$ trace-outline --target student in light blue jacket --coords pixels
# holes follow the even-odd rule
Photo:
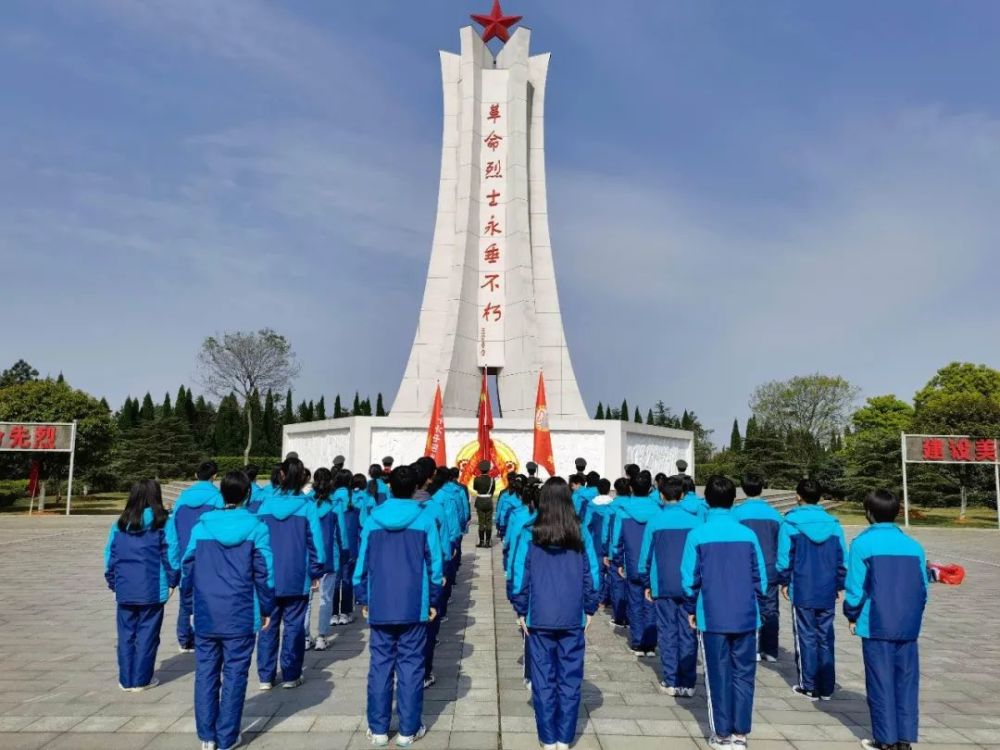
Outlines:
[[[731,513],[737,490],[732,481],[723,476],[712,476],[707,482],[706,499],[710,508],[705,523],[692,530],[687,537],[681,563],[681,578],[688,604],[690,623],[698,630],[705,673],[711,734],[708,744],[715,750],[746,750],[752,720],[756,665],[756,634],[760,624],[760,607],[767,588],[766,570],[762,553],[754,533],[736,520]]]
[[[685,494],[678,506],[686,512],[702,521],[706,519],[709,507],[705,499],[697,494],[694,479],[685,474],[678,475],[683,483]]]
[[[919,665],[918,642],[928,589],[925,554],[921,545],[902,531],[895,522],[900,510],[899,500],[889,491],[875,490],[865,500],[865,512],[871,525],[854,540],[850,548],[843,611],[849,622],[852,633],[862,638],[862,651],[865,668],[867,698],[871,719],[872,739],[862,741],[864,746],[873,750],[907,750],[918,739],[919,699]]]
[[[163,617],[164,606],[171,590],[178,585],[178,570],[171,562],[164,530],[168,515],[163,507],[160,485],[153,480],[142,480],[134,485],[122,514],[111,527],[105,551],[105,578],[109,587],[115,594],[117,605],[117,649],[120,689],[131,692],[142,691],[156,686],[158,682],[153,676]]]
[[[341,551],[344,540],[343,528],[345,523],[342,507],[334,501],[334,479],[330,470],[320,466],[316,471],[313,481],[311,494],[316,504],[316,509],[322,536],[325,561],[324,573],[320,581],[318,590],[311,594],[305,617],[306,641],[306,649],[313,648],[318,651],[326,650],[334,605],[336,583],[341,573]],[[318,592],[319,599],[316,640],[311,643],[313,600]]]
[[[282,465],[283,482],[280,491],[267,498],[256,514],[268,529],[274,564],[275,592],[276,598],[272,626],[258,635],[257,667],[261,690],[270,690],[275,683],[279,659],[279,640],[282,688],[291,689],[302,684],[302,669],[305,647],[305,617],[311,589],[316,589],[326,569],[326,561],[322,531],[315,501],[302,492],[307,471],[298,458],[287,458]]]
[[[196,474],[198,481],[183,491],[175,503],[165,528],[171,563],[174,568],[179,570],[182,556],[187,547],[191,532],[203,513],[222,507],[222,500],[214,481],[218,468],[214,461],[209,460],[200,464]],[[176,632],[180,653],[194,653],[194,634],[191,625],[192,610],[190,601],[182,595],[180,599]]]
[[[764,556],[766,570],[769,584],[765,603],[762,609],[762,625],[758,634],[758,651],[759,659],[768,662],[776,662],[778,657],[779,615],[779,586],[776,565],[779,532],[785,518],[767,501],[760,496],[764,488],[764,479],[759,475],[749,471],[742,479],[742,488],[747,498],[733,509],[733,516],[755,533]]]
[[[224,508],[203,514],[194,529],[183,557],[182,591],[192,600],[196,635],[195,700],[196,729],[203,748],[231,749],[240,744],[240,728],[256,632],[267,629],[274,606],[274,569],[267,526],[244,507],[251,496],[250,481],[241,471],[227,473],[220,484]]]

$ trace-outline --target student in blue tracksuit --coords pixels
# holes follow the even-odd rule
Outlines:
[[[603,534],[605,554],[604,562],[608,572],[608,592],[611,603],[610,618],[610,624],[614,627],[625,627],[628,623],[628,606],[627,585],[617,566],[612,561],[610,557],[611,536],[613,531],[617,509],[621,506],[625,499],[631,497],[631,486],[630,481],[626,476],[615,480],[614,487],[616,495],[611,504],[608,513]]]
[[[440,546],[439,551],[442,573],[442,583],[440,595],[436,605],[437,617],[427,625],[426,631],[424,688],[429,688],[435,684],[436,678],[433,671],[435,651],[442,622],[447,615],[447,607],[453,581],[454,540],[459,531],[458,519],[451,513],[451,509],[445,500],[445,493],[440,491],[446,476],[444,472],[439,474],[433,458],[423,456],[411,466],[415,474],[418,488],[414,495],[424,511],[432,520],[437,531]]]
[[[435,619],[442,586],[441,547],[435,521],[413,498],[417,488],[417,475],[411,467],[400,466],[389,475],[392,497],[374,510],[364,525],[353,579],[356,599],[369,623],[370,661],[367,694],[368,737],[375,746],[387,746],[392,709],[394,683],[399,721],[398,746],[408,747],[427,732],[422,720],[427,624]]]
[[[222,507],[222,500],[214,481],[218,468],[214,461],[209,460],[200,464],[196,473],[198,481],[181,492],[173,507],[166,526],[166,533],[171,563],[174,568],[179,570],[182,556],[187,547],[192,529],[204,513]],[[194,653],[194,635],[191,625],[191,604],[187,597],[180,597],[176,632],[180,653]]]
[[[259,473],[259,467],[254,464],[248,464],[243,469],[244,473],[250,481],[251,494],[249,499],[246,504],[246,508],[254,513],[266,496],[265,489],[259,486],[256,480]]]
[[[360,538],[360,522],[362,497],[355,498],[352,488],[353,476],[349,470],[342,469],[336,476],[335,489],[335,501],[342,511],[342,532],[341,561],[334,590],[333,615],[336,619],[336,625],[346,625],[354,622],[353,570],[357,557]]]
[[[261,690],[270,690],[274,685],[277,673],[280,641],[280,663],[283,688],[295,688],[303,683],[302,670],[305,647],[305,619],[310,590],[317,588],[326,568],[326,562],[322,531],[315,502],[302,492],[306,475],[302,462],[296,458],[286,458],[282,465],[283,482],[280,490],[265,500],[256,515],[268,528],[274,564],[275,594],[276,598],[272,626],[258,635],[257,669]]]
[[[362,474],[358,473],[353,475],[352,482],[352,505],[359,509],[359,539],[360,537],[360,529],[363,525],[372,511],[376,506],[375,499],[368,490],[368,479]]]
[[[448,484],[446,485],[450,492],[451,502],[459,522],[460,534],[458,538],[455,560],[455,566],[456,574],[462,563],[462,546],[464,535],[468,533],[468,529],[471,517],[468,488],[459,483],[460,471],[457,467],[450,467],[448,471]]]
[[[312,493],[322,534],[322,542],[325,560],[324,572],[318,588],[319,601],[317,623],[317,636],[315,642],[310,645],[311,627],[312,600],[316,592],[310,597],[310,603],[305,616],[306,648],[315,648],[318,652],[328,649],[328,639],[335,596],[334,589],[341,572],[341,551],[344,537],[343,532],[345,521],[342,508],[334,502],[334,477],[329,469],[322,467],[317,469],[313,478]]]
[[[579,516],[582,520],[587,516],[589,505],[599,493],[600,474],[595,471],[592,471],[584,475],[585,484],[577,490],[577,495],[579,499]]]
[[[709,507],[705,499],[697,495],[695,482],[691,477],[686,475],[678,475],[683,483],[685,494],[679,505],[681,509],[703,521],[706,519]]]
[[[792,603],[792,622],[799,681],[792,691],[813,700],[830,700],[835,684],[834,629],[835,607],[845,584],[847,552],[845,537],[839,521],[818,505],[822,492],[816,480],[804,479],[797,486],[799,507],[788,513],[780,529],[776,565],[776,571],[782,585],[782,595]]]
[[[654,604],[658,651],[660,656],[662,677],[659,686],[660,691],[676,697],[694,697],[697,674],[697,640],[688,620],[687,598],[681,580],[681,559],[687,538],[691,530],[702,524],[697,519],[679,508],[678,503],[683,495],[683,483],[678,477],[663,478],[659,491],[664,502],[663,510],[646,525],[639,558],[638,571],[644,585],[646,598]]]
[[[532,695],[539,741],[545,749],[566,748],[575,740],[584,668],[585,632],[598,605],[598,564],[588,535],[583,533],[566,482],[558,477],[548,479],[540,490],[538,514],[533,526],[531,539],[519,545],[513,565],[512,600],[522,631],[528,636]]]
[[[226,474],[221,483],[222,508],[204,514],[194,529],[183,557],[182,590],[192,599],[196,634],[195,701],[196,730],[204,750],[227,750],[238,745],[249,671],[257,630],[269,628],[269,619],[274,608],[274,571],[267,527],[243,505],[252,496],[249,479],[241,472],[235,471]]]
[[[105,550],[105,578],[109,587],[115,594],[117,605],[117,652],[120,689],[131,692],[142,691],[156,686],[158,682],[153,676],[163,617],[163,609],[171,590],[177,586],[178,568],[170,561],[164,527],[167,521],[167,513],[163,507],[160,485],[153,480],[142,480],[133,486],[124,510],[111,528]]]
[[[507,516],[519,500],[511,496],[514,494],[513,481],[516,476],[516,472],[509,472],[507,476],[507,485],[498,495],[496,501],[493,514],[493,525],[497,532],[498,537],[503,538],[506,530],[507,520]]]
[[[656,645],[656,617],[653,605],[645,596],[645,589],[639,570],[639,563],[643,537],[648,523],[662,511],[658,501],[649,496],[651,479],[641,473],[632,483],[632,496],[616,503],[614,521],[609,550],[612,563],[618,570],[626,585],[629,637],[629,650],[636,656],[653,656]]]
[[[281,465],[276,465],[271,471],[269,483],[256,491],[251,487],[252,494],[250,500],[245,504],[245,508],[252,513],[257,513],[260,507],[267,498],[271,496],[280,489],[282,480]]]
[[[712,476],[708,481],[705,494],[709,509],[705,523],[688,533],[681,561],[681,579],[688,602],[689,619],[692,627],[697,629],[702,651],[711,733],[708,744],[715,750],[746,750],[752,719],[756,662],[756,633],[760,624],[760,606],[767,588],[766,570],[761,550],[754,533],[735,519],[731,513],[737,490],[732,481],[722,476]]]
[[[390,495],[389,487],[386,482],[382,467],[378,464],[371,464],[369,468],[369,476],[368,491],[375,500],[376,505],[381,505]]]
[[[747,499],[733,509],[733,517],[755,532],[764,557],[768,583],[767,597],[761,613],[762,625],[758,635],[758,660],[769,662],[776,662],[778,657],[779,615],[779,589],[776,565],[779,530],[785,518],[772,505],[761,497],[764,487],[764,479],[758,474],[749,471],[742,479],[742,487]]]
[[[509,551],[507,557],[508,562],[505,571],[507,599],[513,605],[513,561],[517,558],[519,550],[522,545],[530,543],[533,532],[533,526],[537,516],[537,509],[541,483],[525,483],[524,490],[521,497],[522,507],[513,512],[508,530]],[[521,629],[523,644],[523,668],[522,679],[526,688],[531,689],[529,641],[526,633]]]
[[[866,514],[871,526],[854,539],[850,549],[843,611],[849,622],[852,633],[862,638],[862,651],[865,668],[867,698],[871,719],[872,739],[861,742],[865,747],[875,750],[907,750],[918,738],[919,659],[918,638],[927,597],[926,557],[921,545],[903,532],[895,523],[901,505],[891,492],[876,490],[865,499]]]
[[[600,573],[599,602],[606,607],[610,605],[609,581],[608,577],[607,566],[604,561],[607,556],[607,538],[606,531],[609,519],[613,506],[613,499],[610,494],[611,488],[611,482],[607,479],[599,479],[597,487],[598,493],[588,504],[584,523],[584,527],[589,535],[599,562]]]

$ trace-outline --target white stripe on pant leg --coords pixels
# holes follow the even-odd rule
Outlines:
[[[708,717],[711,734],[716,736],[716,729],[714,719],[714,714],[713,710],[707,656],[703,641],[703,635],[701,631],[698,631],[698,640],[704,669],[707,700]]]
[[[793,640],[794,639],[796,651],[796,659],[795,659],[797,670],[799,687],[803,686],[802,650],[800,634],[801,628],[798,621],[799,614],[798,608],[793,605],[792,610]]]

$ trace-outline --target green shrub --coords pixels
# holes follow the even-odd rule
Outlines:
[[[242,469],[245,465],[244,460],[242,455],[238,456],[221,456],[211,458],[217,463],[220,476],[229,471]],[[272,469],[275,465],[281,463],[281,458],[277,456],[250,456],[249,463],[255,465],[259,468],[261,477],[265,478],[269,477]]]
[[[26,496],[27,492],[28,484],[27,480],[0,480],[0,507],[5,507],[11,505],[17,500]]]

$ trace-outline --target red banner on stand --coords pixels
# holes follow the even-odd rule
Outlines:
[[[551,436],[548,422],[547,401],[543,376],[540,372],[538,383],[534,421],[533,459],[536,464],[545,468],[551,477],[555,474],[555,469]]]
[[[442,395],[439,383],[436,390],[425,446],[425,456],[433,458],[437,466],[447,466],[445,439],[445,426],[443,416]]]

